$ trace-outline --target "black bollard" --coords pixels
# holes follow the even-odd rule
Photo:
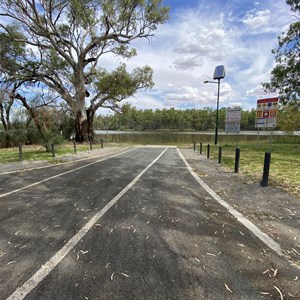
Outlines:
[[[52,157],[55,157],[55,153],[54,144],[51,144],[51,147]]]
[[[223,163],[222,162],[222,147],[219,147],[218,163],[219,164]]]
[[[194,151],[196,151],[196,142],[194,140]]]
[[[208,144],[207,147],[207,159],[211,158],[210,157],[210,144]]]
[[[19,158],[21,162],[23,159],[22,148],[22,144],[19,144]]]
[[[90,151],[92,151],[92,141],[90,139]]]
[[[74,154],[76,154],[76,142],[75,140],[73,144],[74,146]]]
[[[100,143],[101,141],[101,147],[103,150],[103,139],[101,139]]]
[[[203,146],[201,141],[200,146],[200,154],[202,154],[203,150]]]
[[[260,183],[261,186],[263,187],[267,187],[268,185],[269,175],[270,165],[271,157],[271,153],[269,152],[265,152],[264,164],[263,173],[263,177]]]
[[[236,174],[237,172],[238,174],[239,170],[240,154],[240,148],[236,148],[235,159],[235,166],[234,170]]]

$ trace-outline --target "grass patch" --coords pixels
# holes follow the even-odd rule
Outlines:
[[[41,160],[53,161],[52,152],[46,152],[44,147],[40,145],[32,145],[28,146],[22,146],[22,156],[23,160],[30,160],[34,161]],[[4,148],[0,149],[0,163],[6,163],[15,162],[20,160],[19,148],[15,147],[13,148]],[[74,155],[74,147],[73,143],[66,143],[64,144],[54,146],[55,157],[66,155]],[[90,146],[87,144],[76,144],[76,153],[90,150]],[[101,145],[96,144],[92,146],[92,150],[100,149]]]
[[[273,144],[271,154],[271,160],[269,180],[269,185],[280,187],[292,194],[300,198],[300,148],[299,144]],[[262,178],[265,151],[270,151],[269,145],[256,146],[256,143],[243,143],[239,145],[240,151],[240,166],[239,171],[251,180],[255,180],[259,182]],[[229,145],[225,146],[222,146],[222,164],[229,168],[230,170],[234,171],[235,153],[236,145]],[[211,146],[211,151],[210,158],[217,160],[219,147],[215,146]],[[206,154],[207,148],[203,146],[203,154]]]

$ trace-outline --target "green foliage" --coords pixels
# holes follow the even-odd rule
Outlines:
[[[148,66],[141,68],[136,68],[131,74],[127,72],[125,64],[122,64],[116,69],[110,73],[103,69],[98,72],[95,84],[97,91],[103,96],[107,96],[112,102],[116,101],[117,102],[122,100],[131,96],[135,93],[137,89],[144,88],[151,88],[154,84],[152,80],[152,69]]]
[[[277,65],[274,68],[271,73],[271,82],[263,84],[265,90],[273,92],[278,91],[283,104],[294,103],[296,107],[300,107],[300,88],[299,84],[300,78],[300,21],[296,21],[290,25],[288,30],[281,35],[278,39],[278,48],[273,51]],[[299,0],[286,0],[287,4],[291,6],[291,10],[299,16],[300,11],[299,6]]]
[[[101,68],[100,60],[101,56],[110,53],[126,58],[130,58],[136,55],[136,51],[130,44],[133,40],[144,38],[150,39],[159,25],[165,22],[168,17],[169,8],[163,5],[161,0],[44,0],[38,1],[16,0],[0,1],[0,17],[4,16],[12,22],[0,23],[0,33],[6,42],[0,45],[0,54],[10,53],[11,57],[0,60],[0,70],[5,74],[12,74],[8,79],[20,86],[25,83],[31,82],[37,87],[42,88],[46,86],[61,99],[65,101],[76,117],[76,137],[85,139],[91,136],[93,116],[99,107],[107,107],[113,109],[118,109],[118,103],[135,93],[138,89],[151,88],[153,85],[151,68],[147,66],[136,69],[132,73],[128,73],[123,65],[110,73]],[[13,23],[18,25],[14,28],[10,28]]]
[[[292,106],[290,105],[286,105],[280,112],[278,118],[278,123],[280,127],[280,128],[286,132],[291,133],[295,131],[300,130],[300,110],[296,109]]]
[[[36,116],[36,121],[30,114],[24,110],[15,115],[11,123],[10,129],[5,131],[0,131],[0,148],[6,147],[5,142],[8,137],[11,145],[17,147],[20,143],[25,144],[43,144],[46,149],[50,150],[50,146],[52,143],[56,144],[60,144],[66,140],[71,138],[72,134],[74,134],[74,118],[66,111],[62,108],[41,107],[35,110]],[[40,130],[37,129],[36,122],[38,122]]]
[[[128,129],[129,130],[194,130],[198,131],[205,130],[212,130],[215,128],[216,116],[216,111],[209,107],[202,109],[195,109],[179,110],[174,108],[158,110],[153,111],[152,109],[138,110],[129,104],[125,104],[120,108],[120,113],[110,117],[104,116],[98,116],[94,119],[97,125],[96,128],[101,128],[106,129],[108,123],[109,129],[120,130]],[[255,120],[256,112],[253,108],[251,111],[242,111],[241,126],[242,130],[255,130]],[[225,128],[225,122],[226,112],[225,108],[219,109],[219,128]]]
[[[212,130],[215,128],[216,116],[216,111],[209,107],[201,109],[195,109],[179,110],[174,108],[158,110],[147,109],[145,110],[138,110],[130,104],[125,104],[120,109],[120,113],[112,116],[102,116],[100,115],[95,118],[95,128],[100,129],[107,129],[107,127],[112,130],[179,130],[177,131],[188,130],[200,131],[205,130]],[[277,125],[278,123],[277,129],[291,133],[294,131],[300,130],[300,112],[286,106],[279,110]],[[256,118],[256,110],[252,109],[251,111],[242,111],[241,116],[241,130],[256,130],[255,124]],[[226,112],[225,108],[219,109],[219,129],[225,129],[225,122]]]
[[[23,61],[26,53],[25,47],[25,43],[18,41],[23,39],[23,35],[22,35],[18,26],[14,25],[11,25],[6,27],[6,32],[0,32],[0,38],[1,42],[0,47],[0,62],[1,60],[0,69],[1,73],[8,73],[10,76],[19,71],[19,64]]]

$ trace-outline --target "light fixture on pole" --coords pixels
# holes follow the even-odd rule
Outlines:
[[[219,105],[220,87],[220,80],[224,78],[225,76],[225,67],[222,65],[215,67],[213,78],[214,79],[218,81],[204,81],[205,84],[210,83],[218,83],[217,102],[216,118],[215,133],[215,145],[219,144],[218,143],[218,128],[219,122],[218,117]]]

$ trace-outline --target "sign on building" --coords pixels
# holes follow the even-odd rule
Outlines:
[[[227,108],[226,113],[226,127],[225,129],[227,133],[239,133],[240,131],[241,112],[241,108]]]
[[[261,128],[272,128],[276,127],[277,122],[278,108],[278,97],[273,97],[275,98],[258,99],[257,101],[256,120],[256,127]]]

